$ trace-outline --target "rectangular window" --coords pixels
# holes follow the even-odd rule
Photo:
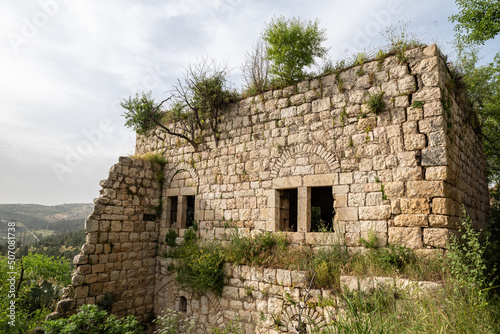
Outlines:
[[[297,232],[297,211],[298,207],[297,205],[298,197],[298,193],[297,189],[283,189],[278,191],[279,197],[279,230],[284,231]]]
[[[333,225],[334,213],[332,187],[311,187],[311,196],[310,200],[311,206],[311,232],[326,231],[333,231]]]
[[[177,213],[178,201],[178,197],[168,197],[167,200],[167,209],[168,207],[169,211],[167,214],[167,218],[169,221],[169,225],[167,226],[174,227],[178,227],[177,224]]]
[[[188,228],[194,225],[195,200],[195,196],[186,196],[187,206],[186,204],[185,221],[185,228]]]

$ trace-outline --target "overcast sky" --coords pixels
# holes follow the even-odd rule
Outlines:
[[[183,67],[204,55],[226,63],[232,70],[230,80],[237,89],[243,84],[240,68],[246,52],[258,38],[264,26],[273,16],[298,17],[304,20],[318,18],[328,37],[325,46],[330,47],[330,55],[333,61],[359,51],[371,52],[386,43],[381,34],[387,25],[397,25],[400,20],[409,21],[409,30],[429,43],[437,42],[445,53],[452,53],[453,27],[447,18],[458,11],[453,0],[349,0],[286,1],[200,0],[151,1],[113,0],[0,0],[0,203],[36,203],[49,205],[78,202],[90,202],[98,196],[100,180],[106,178],[110,167],[122,156],[134,153],[135,134],[125,128],[119,101],[138,92],[152,90],[155,97],[163,98],[183,72]],[[488,61],[500,50],[498,38],[487,44],[482,53]]]

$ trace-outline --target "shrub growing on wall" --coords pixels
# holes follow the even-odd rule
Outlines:
[[[301,80],[305,79],[306,75],[303,68],[315,64],[315,57],[323,57],[326,53],[328,49],[321,46],[321,43],[326,40],[326,34],[325,30],[320,29],[318,20],[302,22],[297,18],[287,19],[283,16],[273,18],[270,23],[266,25],[262,38],[267,44],[267,57],[271,61],[270,72],[279,83],[288,84],[292,84]]]

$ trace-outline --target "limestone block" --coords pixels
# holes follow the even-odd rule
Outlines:
[[[292,271],[291,274],[291,278],[292,286],[300,288],[304,288],[307,287],[309,282],[307,278],[307,272],[303,271]]]
[[[347,185],[339,185],[335,186],[332,186],[332,191],[335,198],[336,193],[337,194],[345,194],[349,192],[349,186]]]
[[[401,215],[396,216],[394,220],[394,225],[397,226],[407,227],[424,226],[428,226],[428,224],[427,215],[423,214],[399,214]]]
[[[401,212],[405,214],[428,214],[430,213],[430,209],[429,200],[426,198],[417,198],[409,199],[403,198],[400,200],[400,204]]]
[[[378,220],[389,219],[391,216],[392,211],[390,205],[382,205],[378,206],[375,206],[359,207],[359,219],[364,220]]]
[[[424,228],[423,236],[424,244],[437,248],[446,248],[450,235],[450,233],[448,229],[444,228]]]
[[[412,249],[418,249],[423,247],[422,242],[422,232],[420,227],[388,227],[388,235],[389,239],[388,242],[392,244],[399,244],[408,247]]]
[[[319,99],[312,102],[312,112],[315,113],[326,110],[329,110],[330,108],[330,98],[328,97],[324,97],[326,98]]]
[[[410,151],[413,150],[418,150],[422,149],[426,147],[426,138],[424,134],[412,134],[408,135],[404,135],[404,141],[405,149]]]
[[[411,107],[407,108],[407,121],[416,121],[421,120],[424,118],[423,114],[423,110],[422,108],[418,108]]]
[[[73,260],[73,264],[78,265],[87,264],[88,262],[88,256],[86,255],[78,254],[80,255],[76,255]]]
[[[419,129],[421,133],[430,134],[428,133],[439,132],[444,132],[444,119],[441,115],[437,117],[427,118],[419,121]]]
[[[74,293],[74,298],[77,299],[84,298],[88,297],[89,287],[87,286],[79,286],[75,288]]]
[[[432,212],[435,214],[447,215],[454,216],[458,216],[462,213],[460,211],[460,207],[459,203],[449,198],[434,198],[432,201]]]
[[[413,167],[400,167],[393,169],[393,180],[398,181],[419,180],[423,179],[422,178],[422,171],[421,167],[417,166]]]
[[[456,217],[441,215],[430,215],[428,216],[429,222],[429,226],[434,227],[445,227],[449,228],[456,229],[460,221],[460,218]]]
[[[346,246],[351,247],[359,247],[360,245],[359,243],[360,233],[345,233],[345,242]]]
[[[389,198],[394,198],[401,197],[403,196],[405,191],[404,182],[389,182],[384,184],[384,191],[385,195]]]
[[[341,207],[336,210],[337,212],[337,219],[340,221],[354,221],[358,220],[358,208],[356,207]]]
[[[444,166],[448,165],[448,161],[447,152],[446,148],[442,147],[428,147],[430,148],[426,148],[422,149],[422,158],[421,165],[424,166]]]
[[[408,197],[417,197],[421,198],[428,197],[444,197],[444,183],[440,181],[407,181],[407,193]]]
[[[366,205],[369,206],[374,206],[381,205],[383,200],[382,197],[382,193],[380,192],[370,192],[366,194]]]
[[[348,206],[352,207],[357,206],[357,207],[366,205],[365,204],[365,193],[349,193],[348,196]]]
[[[397,163],[401,167],[406,167],[417,166],[420,159],[418,154],[414,151],[409,151],[411,152],[401,152],[397,154],[397,161],[398,162],[393,165],[389,165],[386,167],[396,167]]]
[[[348,290],[355,291],[359,290],[359,281],[357,277],[351,276],[346,276],[342,275],[341,277],[340,275],[340,286]]]
[[[353,180],[353,173],[349,172],[347,173],[339,173],[339,184],[343,185],[344,184],[352,184]]]
[[[383,233],[387,233],[387,221],[383,220],[384,221],[361,221],[358,223],[359,227],[360,232],[370,232],[370,231],[381,234]]]
[[[304,186],[310,187],[329,186],[335,185],[338,184],[338,173],[334,173],[330,174],[322,174],[308,175],[304,176]]]
[[[102,293],[103,284],[101,283],[94,283],[90,285],[89,290],[89,296],[95,296],[100,294],[101,293]]]
[[[277,269],[276,274],[276,279],[277,283],[283,286],[291,286],[291,274],[289,270],[279,269]]]
[[[291,176],[287,177],[275,178],[273,181],[273,187],[277,189],[296,188],[302,186],[302,177],[298,176]]]

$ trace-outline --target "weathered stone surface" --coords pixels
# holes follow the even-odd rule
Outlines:
[[[422,163],[421,161],[422,166],[445,166],[448,164],[447,153],[446,149],[443,147],[444,148],[438,147],[432,147],[430,148],[426,148],[422,150]]]
[[[401,212],[405,214],[428,214],[430,213],[430,209],[429,200],[426,198],[417,198],[409,199],[403,198],[400,200],[400,204]]]
[[[359,219],[366,220],[378,220],[387,219],[391,217],[392,210],[390,205],[379,205],[381,206],[377,206],[361,207],[359,209]]]
[[[207,323],[221,324],[238,316],[247,332],[274,333],[271,313],[279,313],[284,294],[297,299],[310,278],[303,273],[280,269],[235,266],[228,270],[229,280],[221,298],[210,294],[199,295],[177,288],[174,274],[166,269],[176,261],[160,258],[169,250],[164,237],[172,230],[177,233],[176,242],[181,244],[186,234],[187,208],[194,206],[194,217],[198,222],[198,236],[204,241],[230,245],[230,231],[237,230],[240,235],[255,236],[264,231],[295,230],[301,232],[284,232],[292,247],[309,246],[318,251],[339,240],[344,240],[350,251],[367,252],[358,241],[374,232],[383,247],[387,242],[403,244],[426,254],[443,253],[448,230],[457,226],[457,203],[465,203],[475,223],[484,218],[489,199],[480,139],[474,132],[466,115],[445,87],[448,72],[436,46],[407,50],[408,65],[399,64],[394,56],[387,57],[380,66],[376,60],[318,79],[313,79],[250,97],[229,106],[219,124],[220,138],[205,136],[197,150],[182,140],[158,130],[137,137],[136,154],[159,153],[168,158],[165,167],[139,159],[123,158],[110,171],[108,179],[101,182],[102,189],[93,212],[86,223],[87,235],[81,254],[74,259],[77,266],[73,279],[76,306],[96,302],[107,292],[114,292],[117,297],[112,309],[117,315],[136,314],[142,322],[151,311],[157,314],[166,307],[178,310],[184,300],[186,315],[196,317],[203,331]],[[310,232],[311,208],[323,200],[316,197],[314,187],[328,187],[321,196],[334,199],[334,233]],[[366,102],[369,96],[383,92],[386,108],[376,115],[371,113]],[[362,280],[361,289],[369,289],[381,284],[393,285],[393,281],[382,278]],[[310,301],[317,302],[320,296],[331,296],[331,291],[312,289]],[[295,216],[299,225],[286,227],[288,218]],[[418,296],[420,289],[416,283],[405,281]],[[295,193],[296,188],[298,201],[289,201]],[[360,281],[349,284],[359,289]]]
[[[426,228],[424,229],[423,238],[424,244],[432,247],[439,248],[446,248],[449,238],[449,230],[446,228]]]
[[[428,197],[440,197],[444,196],[444,183],[439,181],[407,181],[407,193],[408,197],[417,197],[421,198]]]
[[[392,244],[400,244],[409,248],[413,249],[417,249],[422,248],[422,232],[420,227],[389,227],[388,231],[388,235],[389,239],[388,242]]]
[[[394,221],[394,225],[397,226],[407,227],[422,226],[428,226],[428,222],[427,215],[423,214],[400,214],[395,217]]]

